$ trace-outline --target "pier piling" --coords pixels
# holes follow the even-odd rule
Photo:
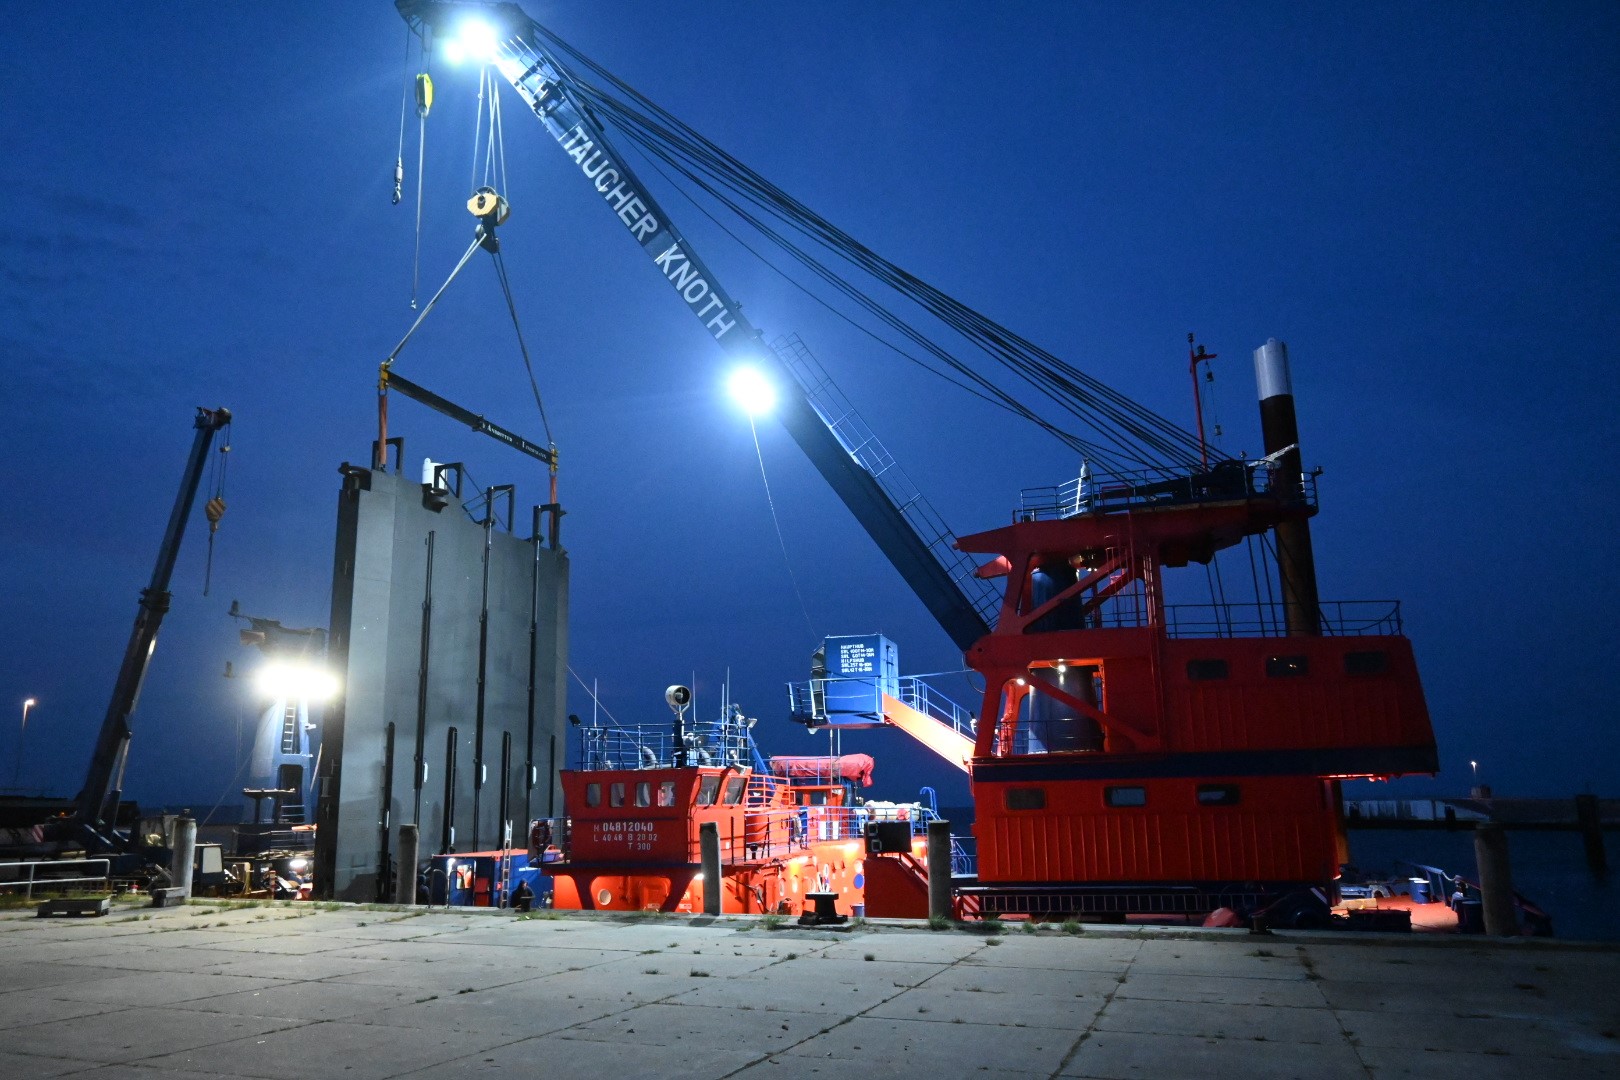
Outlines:
[[[927,827],[928,910],[930,919],[940,918],[948,919],[952,917],[951,837],[949,822],[942,820],[930,821]]]
[[[700,823],[700,861],[703,880],[703,910],[706,915],[715,916],[721,914],[721,888],[720,845],[718,823],[713,821]]]
[[[398,862],[395,877],[395,903],[403,905],[414,905],[416,901],[417,869],[419,854],[419,830],[416,824],[401,824],[399,828],[397,851]]]

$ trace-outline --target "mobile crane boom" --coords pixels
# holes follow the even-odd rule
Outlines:
[[[506,44],[489,60],[519,94],[712,337],[730,355],[760,368],[779,388],[778,416],[783,426],[959,649],[966,650],[989,631],[985,618],[879,482],[842,443],[832,425],[836,418],[823,416],[805,389],[762,337],[609,140],[567,78],[566,71],[532,30],[534,23],[516,4],[467,2],[463,0],[395,0],[399,12],[424,41],[455,33],[469,16],[488,21]]]
[[[116,773],[120,773],[131,737],[131,720],[156,644],[159,629],[171,603],[168,588],[211,446],[217,433],[229,423],[232,415],[224,408],[213,410],[199,408],[194,422],[195,436],[148,587],[142,590],[135,622],[82,788],[76,800],[75,821],[88,847],[103,851],[117,846],[109,834],[118,803]]]

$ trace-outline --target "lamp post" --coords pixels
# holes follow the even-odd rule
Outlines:
[[[36,699],[28,698],[23,701],[21,724],[14,768],[14,774],[13,789],[19,788],[24,736],[26,731],[26,724],[30,710],[37,704]]]

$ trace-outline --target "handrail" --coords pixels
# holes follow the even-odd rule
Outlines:
[[[84,882],[101,882],[110,892],[110,859],[102,857],[90,857],[77,859],[0,862],[0,875],[11,869],[28,868],[28,880],[0,880],[0,889],[26,887],[26,899],[32,899],[34,885],[57,885]],[[38,878],[34,868],[44,866],[62,867],[99,864],[104,872],[100,875]]]

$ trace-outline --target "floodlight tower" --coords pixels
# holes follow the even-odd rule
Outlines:
[[[265,660],[254,676],[255,697],[264,704],[256,724],[244,797],[251,802],[252,822],[264,834],[308,822],[308,797],[314,773],[316,725],[310,721],[310,708],[334,696],[336,681],[325,669],[326,630],[322,628],[288,628],[276,620],[253,617],[242,613],[234,601],[229,614],[249,624],[239,633],[242,645],[257,647]],[[268,818],[263,806],[269,800]],[[263,842],[275,846],[266,835]]]

